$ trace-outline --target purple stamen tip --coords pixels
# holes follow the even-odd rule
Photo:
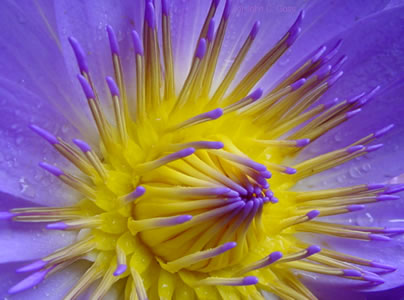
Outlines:
[[[355,277],[360,277],[362,276],[361,272],[360,272],[356,270],[348,269],[344,269],[343,271],[342,269],[344,276]]]
[[[4,212],[0,212],[0,220],[8,220],[14,217],[16,215],[12,213],[7,211],[2,211]]]
[[[230,188],[224,187],[217,187],[219,188],[214,188],[210,189],[211,193],[215,195],[223,195],[231,192],[232,190]]]
[[[316,63],[321,57],[324,53],[326,51],[327,47],[323,45],[324,46],[322,46],[316,51],[311,60],[312,60],[313,63]]]
[[[375,198],[380,201],[396,200],[400,199],[400,196],[394,195],[386,195],[382,194],[384,195],[379,195]]]
[[[329,61],[337,54],[342,43],[342,40],[338,40],[336,44],[333,49],[328,52],[323,59],[323,61],[324,63]]]
[[[316,76],[317,76],[318,81],[319,80],[323,80],[330,71],[331,69],[331,65],[325,65],[323,66],[313,74]]]
[[[53,223],[46,225],[46,228],[50,230],[65,230],[69,227],[68,226],[66,223],[62,222],[55,222],[57,223]]]
[[[220,2],[220,0],[212,0],[212,3],[215,7],[219,7],[218,6]]]
[[[350,104],[354,103],[363,97],[366,94],[363,92],[361,93],[360,94],[353,97],[347,100],[347,103]]]
[[[255,39],[257,35],[261,25],[261,23],[262,22],[259,21],[255,22],[251,31],[250,34],[251,39]]]
[[[15,294],[31,288],[37,285],[42,281],[43,281],[46,275],[49,271],[50,270],[42,270],[44,271],[37,272],[27,277],[9,289],[8,292],[10,294]]]
[[[146,4],[145,15],[145,19],[147,24],[150,28],[154,30],[156,25],[155,12],[154,6],[153,3],[149,2]]]
[[[391,124],[375,132],[374,135],[375,138],[378,138],[384,135],[396,126],[393,124]]]
[[[218,142],[206,142],[206,144],[207,148],[212,149],[222,149],[224,146],[223,142],[216,141]]]
[[[366,100],[366,101],[373,97],[380,89],[381,88],[379,85],[377,86],[373,89],[365,96]]]
[[[377,234],[369,234],[369,236],[370,240],[375,241],[390,241],[391,239],[392,238],[383,235]]]
[[[367,147],[366,151],[368,152],[372,152],[377,150],[383,147],[385,145],[383,144],[376,144],[378,145],[374,145]]]
[[[324,105],[324,110],[326,110],[330,108],[336,104],[338,103],[339,99],[340,98],[334,98],[333,100],[326,102],[322,105]]]
[[[213,40],[215,29],[215,21],[212,19],[211,19],[209,24],[208,29],[206,36],[207,41],[208,41],[210,44]]]
[[[295,42],[301,31],[301,29],[299,26],[296,30],[290,31],[290,34],[286,41],[286,43],[289,47]]]
[[[268,197],[264,197],[262,198],[263,200],[264,205],[265,204],[270,202],[270,198]]]
[[[224,8],[223,15],[222,14],[223,19],[227,20],[229,18],[231,11],[231,9],[232,5],[231,0],[227,0]]]
[[[363,278],[368,281],[373,282],[371,283],[376,283],[380,284],[385,282],[384,280],[375,274],[363,274],[362,277]]]
[[[310,139],[306,138],[304,139],[302,139],[296,140],[296,146],[299,147],[303,147],[309,144],[310,143]]]
[[[259,281],[257,277],[253,276],[247,276],[243,278],[242,283],[244,285],[254,285],[258,283]]]
[[[176,151],[176,156],[178,159],[186,157],[193,154],[195,151],[195,149],[191,147],[192,148],[186,148],[177,152]]]
[[[115,276],[119,276],[124,273],[127,269],[127,265],[125,264],[119,264],[113,274]]]
[[[71,46],[76,57],[76,58],[80,71],[88,73],[89,71],[86,59],[85,54],[82,48],[79,43],[75,38],[71,37],[68,38],[68,39]]]
[[[247,96],[249,98],[253,100],[254,101],[258,100],[260,97],[261,99],[261,97],[263,93],[263,89],[259,88],[257,89]]]
[[[290,33],[297,30],[298,26],[299,28],[301,24],[303,19],[304,19],[305,13],[305,12],[303,9],[299,14],[297,18],[296,19],[296,20],[290,28],[289,31]]]
[[[305,78],[302,78],[298,80],[290,85],[292,89],[292,91],[294,91],[298,89],[305,84],[306,80]]]
[[[136,31],[132,31],[132,39],[133,41],[135,54],[138,55],[142,56],[144,55],[144,51],[141,39],[140,39],[139,35]]]
[[[60,169],[55,166],[49,164],[44,162],[40,162],[42,163],[39,163],[39,166],[52,174],[58,177],[59,176],[64,175],[64,172]]]
[[[175,218],[175,224],[182,224],[191,220],[194,217],[191,215],[182,215]]]
[[[321,248],[319,246],[315,245],[313,245],[309,246],[306,250],[307,252],[307,256],[310,256],[315,254],[321,251]]]
[[[119,89],[114,80],[112,77],[106,77],[106,79],[110,92],[112,96],[116,96],[118,97],[120,96],[119,91]]]
[[[119,47],[115,33],[113,29],[109,24],[106,28],[110,44],[110,46],[112,54],[120,55],[119,54]]]
[[[373,190],[385,188],[385,185],[383,184],[368,184],[367,186],[368,190]]]
[[[270,199],[271,203],[275,204],[279,202],[279,199],[275,197],[273,197]]]
[[[361,99],[357,105],[359,107],[364,105],[368,102],[370,101],[380,88],[380,86],[376,86],[376,87]]]
[[[349,205],[348,207],[347,205],[347,210],[351,212],[358,211],[363,209],[366,207],[363,205]]]
[[[238,197],[241,195],[236,191],[232,190],[224,194],[227,196],[233,198]]]
[[[273,251],[270,255],[269,253],[269,261],[272,263],[282,258],[283,254],[281,252],[277,251],[274,252]]]
[[[402,184],[400,185],[398,185],[388,186],[384,192],[386,194],[391,194],[400,192],[404,190],[404,185]]]
[[[267,170],[265,171],[260,172],[261,176],[265,178],[266,179],[270,179],[272,176],[271,172]]]
[[[134,192],[134,197],[135,195],[137,199],[139,197],[141,196],[145,193],[146,189],[142,186],[137,186]]]
[[[270,190],[267,190],[264,192],[266,196],[270,198],[273,197],[274,193]]]
[[[77,139],[73,139],[73,143],[83,152],[85,152],[83,153],[89,152],[91,151],[91,147],[85,142],[81,140]]]
[[[306,215],[309,219],[310,220],[314,219],[316,217],[320,214],[320,211],[318,210],[313,210],[309,211]]]
[[[168,16],[169,14],[169,7],[168,0],[162,0],[162,11],[163,15]]]
[[[388,228],[385,227],[383,231],[386,234],[400,234],[404,233],[404,228],[398,228],[394,227]]]
[[[195,57],[200,58],[198,59],[202,60],[206,52],[206,40],[203,38],[199,41],[196,52]]]
[[[265,166],[265,165],[255,162],[252,162],[251,165],[251,167],[257,171],[262,172],[267,171],[266,167]]]
[[[346,150],[347,153],[351,154],[360,150],[364,149],[364,146],[362,145],[357,145],[350,147],[347,149]]]
[[[32,130],[47,141],[51,144],[54,145],[59,143],[58,139],[53,135],[47,131],[33,124],[29,125],[29,127]]]
[[[17,269],[16,271],[17,273],[30,272],[39,270],[44,267],[47,263],[47,262],[42,260],[38,260],[32,263]]]
[[[286,167],[284,172],[287,174],[291,175],[296,174],[297,170],[293,168],[290,167]]]
[[[80,74],[78,74],[77,77],[81,85],[85,95],[87,99],[95,99],[95,96],[93,91],[90,85],[85,77]]]
[[[372,261],[370,265],[372,267],[385,269],[390,271],[394,271],[398,269],[397,268],[393,266],[388,265],[373,261]]]
[[[339,72],[333,75],[329,78],[327,82],[328,82],[328,86],[331,87],[344,73],[343,71],[339,71]]]
[[[278,260],[283,257],[283,254],[281,252],[277,251],[273,252],[269,255],[269,260],[272,262],[274,262]]]
[[[223,110],[220,108],[216,108],[218,109],[215,109],[207,113],[206,114],[207,117],[213,120],[214,120],[222,116],[223,114]]]
[[[236,247],[237,245],[237,243],[235,242],[229,242],[224,244],[223,244],[221,248],[222,251],[227,251]]]
[[[336,72],[344,65],[348,58],[346,55],[343,55],[332,68],[331,72],[334,73]]]

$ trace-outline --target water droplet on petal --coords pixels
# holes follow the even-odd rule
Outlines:
[[[360,170],[356,167],[352,167],[351,169],[350,167],[349,174],[352,178],[358,178],[362,176],[362,174]]]
[[[284,66],[288,64],[290,61],[291,49],[288,49],[282,56],[279,60],[279,64],[280,66]]]
[[[367,172],[371,170],[371,165],[368,163],[366,163],[362,165],[361,169],[365,172]]]
[[[17,146],[22,144],[22,143],[24,140],[25,139],[21,136],[20,136],[16,138],[15,142]]]

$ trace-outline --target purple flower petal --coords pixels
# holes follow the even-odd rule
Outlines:
[[[18,85],[0,78],[0,98],[2,102],[0,106],[0,113],[2,117],[0,121],[0,167],[0,191],[43,205],[48,204],[57,205],[61,203],[67,203],[75,198],[73,194],[70,198],[67,188],[53,179],[36,165],[45,158],[51,163],[59,163],[60,168],[67,164],[46,141],[28,128],[29,124],[34,123],[58,135],[70,139],[72,135],[77,137],[77,133],[62,116],[53,110],[51,106],[47,105],[36,96]],[[55,119],[48,118],[53,115]]]
[[[321,238],[321,242],[317,237],[312,236],[308,237],[309,241],[340,252],[359,257],[390,265],[397,268],[397,270],[393,272],[387,272],[381,276],[385,283],[373,287],[369,287],[359,293],[365,293],[369,291],[383,291],[398,287],[402,285],[404,281],[404,257],[401,255],[404,248],[404,242],[399,240],[392,240],[387,242],[388,246],[384,247],[380,244],[387,243],[382,241],[362,241],[338,238],[331,237]],[[319,276],[314,280],[307,276],[306,280],[312,288],[321,290],[324,288],[319,285],[324,285],[331,288],[333,286],[338,288],[353,289],[363,287],[363,281],[348,281],[344,279],[332,278],[329,276]],[[365,270],[373,272],[381,271],[383,269],[371,268],[365,268]]]
[[[71,243],[74,239],[75,233],[66,232],[48,231],[44,230],[44,226],[39,224],[24,224],[1,220],[0,229],[0,263],[19,261],[25,261],[39,259],[40,257],[48,255],[57,249],[65,246]],[[27,249],[31,249],[28,252]]]
[[[348,0],[335,2],[331,1],[284,1],[262,0],[253,2],[233,1],[233,14],[230,18],[229,33],[225,40],[223,47],[226,51],[220,55],[220,64],[218,69],[231,67],[229,63],[233,60],[248,33],[256,20],[260,20],[262,24],[253,48],[248,54],[246,63],[240,69],[242,74],[249,70],[253,64],[257,62],[266,51],[280,39],[294,21],[301,10],[305,9],[305,15],[302,24],[302,31],[294,46],[289,50],[267,74],[259,85],[272,86],[283,73],[289,71],[292,66],[301,60],[303,53],[309,54],[334,35],[352,26],[357,20],[382,10],[389,0],[372,1],[372,3],[360,1],[353,2]],[[235,80],[242,78],[238,75]]]
[[[47,278],[34,289],[30,289],[12,296],[12,298],[17,300],[30,299],[34,300],[38,299],[62,299],[73,286],[84,272],[88,266],[84,261],[72,265],[65,269],[58,272]],[[30,274],[18,274],[13,271],[21,265],[14,263],[10,263],[8,264],[1,264],[0,268],[3,272],[0,272],[0,296],[3,298],[9,298],[8,292],[9,288],[22,280]]]
[[[324,101],[337,97],[351,97],[363,91],[367,92],[380,83],[382,88],[363,108],[361,114],[367,118],[355,117],[328,133],[322,138],[313,142],[303,151],[301,159],[329,151],[336,148],[345,146],[371,133],[376,132],[392,123],[397,125],[387,133],[376,140],[373,144],[384,143],[383,148],[362,158],[345,164],[340,168],[331,170],[314,177],[301,184],[315,183],[318,188],[358,184],[363,182],[376,183],[387,182],[392,178],[404,172],[404,166],[396,162],[401,160],[401,149],[404,145],[403,135],[404,121],[402,117],[404,110],[402,103],[402,97],[404,90],[404,86],[400,70],[404,70],[404,49],[399,41],[402,35],[400,27],[401,17],[404,12],[404,8],[396,8],[375,15],[359,22],[353,27],[334,39],[342,37],[344,41],[341,47],[341,51],[349,56],[345,68],[345,74],[332,88]]]
[[[86,126],[83,120],[84,110],[79,117],[80,110],[73,106],[81,103],[79,94],[72,78],[68,76],[60,48],[60,41],[55,30],[56,26],[53,3],[48,1],[39,1],[35,2],[24,2],[22,7],[19,3],[5,2],[1,3],[0,16],[0,27],[9,29],[4,31],[0,38],[0,46],[2,50],[0,61],[2,76],[20,87],[28,90],[39,97],[42,103],[49,103],[73,123],[80,126]],[[41,105],[39,102],[27,99],[23,102]]]
[[[68,37],[74,37],[79,43],[83,49],[87,58],[90,73],[95,84],[96,88],[102,99],[109,99],[108,90],[103,79],[114,74],[111,61],[111,51],[107,33],[107,26],[111,26],[115,33],[120,50],[120,54],[123,64],[132,64],[134,55],[131,43],[131,31],[135,29],[138,33],[142,32],[142,25],[139,21],[143,19],[145,1],[129,1],[131,0],[120,1],[118,6],[115,1],[98,1],[94,0],[86,1],[75,1],[63,0],[54,2],[57,21],[57,26],[55,29],[59,36],[63,54],[70,78],[74,78],[78,72],[78,68],[74,54],[68,42]],[[134,78],[134,68],[124,68],[126,82],[133,82]]]

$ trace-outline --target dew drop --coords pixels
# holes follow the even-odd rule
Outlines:
[[[349,174],[351,177],[352,178],[358,178],[362,176],[362,174],[360,170],[356,167],[352,167],[351,169],[350,167]]]
[[[65,124],[65,125],[62,126],[61,130],[63,133],[67,133],[69,130],[69,126]]]
[[[282,56],[279,60],[279,66],[283,66],[287,65],[290,61],[291,49],[288,49]]]
[[[334,136],[334,140],[337,142],[341,142],[342,141],[342,137],[340,133],[336,133]]]
[[[362,165],[361,170],[364,170],[362,171],[367,172],[371,170],[371,165],[368,163],[366,163]]]
[[[346,180],[346,176],[345,175],[341,175],[337,177],[337,181],[338,183],[342,183]]]
[[[374,222],[374,218],[373,217],[370,213],[366,213],[365,215],[367,218],[369,222],[369,223],[373,223]]]
[[[29,198],[35,198],[36,194],[35,190],[34,189],[29,183],[25,177],[21,177],[19,180],[20,188],[20,193],[25,196]]]
[[[16,138],[15,142],[17,146],[22,144],[22,143],[24,140],[24,138],[20,136]]]

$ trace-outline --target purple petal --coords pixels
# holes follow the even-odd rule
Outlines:
[[[76,87],[73,83],[67,72],[63,57],[58,45],[58,36],[51,32],[56,26],[53,2],[42,1],[17,3],[9,2],[2,2],[0,12],[0,26],[5,29],[0,38],[0,45],[2,52],[0,59],[1,72],[3,77],[20,87],[28,90],[39,98],[20,100],[32,104],[33,109],[37,110],[45,103],[51,104],[59,113],[64,115],[73,124],[87,127],[83,112],[73,106],[80,103]]]
[[[62,51],[68,71],[68,75],[72,78],[78,73],[78,67],[72,50],[68,42],[68,37],[74,37],[80,44],[86,54],[90,73],[94,82],[98,93],[103,100],[108,100],[108,96],[109,92],[103,79],[114,74],[111,61],[111,51],[107,33],[105,29],[108,25],[112,27],[115,33],[118,45],[120,49],[119,53],[123,65],[133,64],[133,52],[131,35],[131,31],[135,29],[138,33],[142,32],[142,24],[140,20],[143,20],[144,14],[144,9],[146,1],[129,1],[131,0],[120,1],[118,6],[115,1],[98,1],[94,0],[79,2],[74,2],[67,0],[55,1],[55,13],[57,20],[57,26],[55,29],[60,37],[60,42],[62,46]],[[126,82],[133,82],[134,78],[134,68],[124,68],[124,74]],[[129,85],[129,92],[133,91]],[[157,7],[155,11],[161,11]]]
[[[0,228],[0,263],[8,262],[21,261],[36,260],[51,253],[57,249],[65,246],[72,242],[76,234],[69,232],[52,232],[43,230],[44,225],[38,224],[33,225],[29,224],[18,223],[2,220]],[[26,250],[30,248],[30,252]]]
[[[324,97],[324,101],[343,95],[348,98],[361,93],[363,91],[367,92],[379,84],[383,87],[363,108],[360,114],[328,133],[322,138],[313,142],[303,150],[301,158],[312,156],[345,146],[371,133],[375,133],[391,124],[397,125],[387,133],[379,137],[373,144],[383,143],[384,147],[376,152],[368,154],[361,158],[345,164],[340,168],[325,172],[306,181],[323,188],[344,185],[350,185],[364,183],[384,183],[404,172],[404,165],[396,162],[401,161],[402,154],[404,127],[402,97],[404,91],[403,74],[398,73],[404,69],[404,49],[399,41],[402,35],[400,27],[403,8],[396,8],[378,14],[358,22],[354,27],[342,34],[343,42],[341,50],[349,56],[344,76],[339,80],[328,94]]]
[[[38,299],[62,299],[73,286],[88,267],[88,262],[84,261],[80,261],[65,269],[51,275],[33,289],[30,289],[12,296],[12,299],[19,300],[30,299],[34,300]],[[0,273],[0,295],[5,298],[9,298],[10,297],[7,292],[10,288],[28,276],[30,274],[17,274],[14,270],[20,266],[20,264],[11,263],[0,265],[1,272]]]
[[[71,134],[77,136],[77,133],[61,115],[56,112],[39,98],[22,87],[7,80],[0,79],[0,98],[2,102],[0,106],[0,113],[2,117],[0,121],[0,168],[0,191],[43,205],[50,204],[56,205],[74,200],[75,196],[65,192],[70,190],[41,169],[37,165],[44,157],[52,163],[56,162],[63,169],[67,162],[62,159],[47,141],[40,137],[29,128],[29,124],[36,124],[57,136],[63,137],[70,141]],[[48,116],[55,116],[54,120]]]

